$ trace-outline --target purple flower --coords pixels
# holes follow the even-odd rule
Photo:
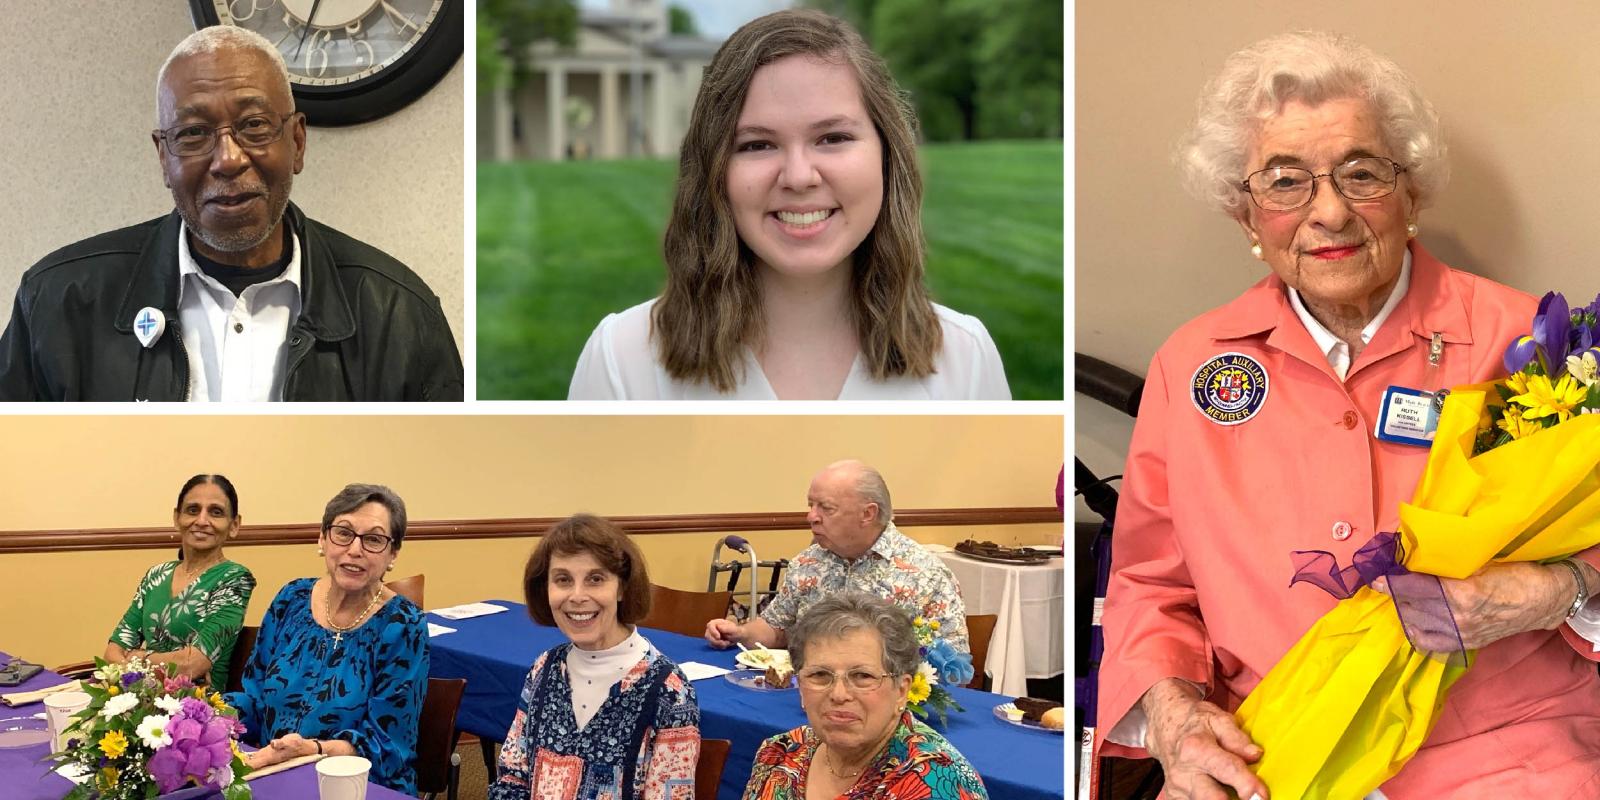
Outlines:
[[[232,758],[231,741],[232,727],[227,719],[214,717],[205,723],[186,718],[174,721],[167,730],[174,743],[157,751],[147,763],[147,770],[163,793],[172,792],[192,779],[198,784],[220,787],[219,778],[222,769],[230,767]]]
[[[1571,317],[1568,304],[1563,295],[1556,292],[1549,292],[1541,299],[1533,324],[1532,336],[1537,342],[1544,356],[1547,374],[1553,375],[1564,364],[1570,348]]]
[[[130,687],[144,678],[143,674],[138,672],[128,672],[121,675],[121,683],[124,688]]]
[[[1522,370],[1538,356],[1538,345],[1532,336],[1525,336],[1516,337],[1507,348],[1504,355],[1504,363],[1509,374]]]
[[[180,714],[184,717],[202,723],[208,722],[216,715],[212,706],[204,701],[193,697],[185,697],[180,701],[181,709]]]

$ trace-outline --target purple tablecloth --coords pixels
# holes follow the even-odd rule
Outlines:
[[[9,800],[60,800],[72,789],[71,782],[50,771],[48,765],[39,763],[39,759],[49,752],[47,743],[29,747],[0,749],[0,793]],[[312,800],[319,796],[314,766],[309,764],[251,782],[253,794],[259,800]],[[46,670],[18,687],[2,687],[0,693],[37,690],[64,683],[67,679]],[[0,705],[0,720],[30,716],[43,712],[45,706],[41,703],[15,708]],[[366,797],[370,800],[406,800],[409,796],[375,784],[369,784]],[[0,651],[0,665],[9,662],[12,657]],[[210,797],[220,797],[219,793],[212,793]]]

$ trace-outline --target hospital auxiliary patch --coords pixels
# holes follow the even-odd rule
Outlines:
[[[1198,410],[1212,421],[1222,425],[1235,425],[1249,420],[1262,408],[1268,392],[1269,382],[1265,369],[1257,360],[1244,354],[1231,352],[1215,356],[1200,366],[1195,372],[1191,381],[1191,395]]]

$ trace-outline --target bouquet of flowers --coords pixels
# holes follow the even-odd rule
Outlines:
[[[87,709],[73,716],[66,750],[46,757],[61,765],[74,765],[78,774],[88,776],[64,800],[149,800],[193,784],[221,791],[224,800],[248,800],[252,792],[242,778],[249,771],[236,742],[245,729],[218,693],[208,692],[168,666],[154,666],[138,658],[116,665],[97,658],[93,681],[83,681],[83,689],[92,699]]]
[[[1501,402],[1491,402],[1476,442],[1475,455],[1532,435],[1569,419],[1575,414],[1600,413],[1600,323],[1600,296],[1588,306],[1571,310],[1562,294],[1551,292],[1542,297],[1531,334],[1519,337],[1508,346],[1504,359],[1510,377],[1492,384]]]
[[[1451,685],[1470,668],[1473,653],[1429,654],[1412,647],[1394,601],[1367,586],[1379,576],[1423,618],[1406,620],[1424,629],[1454,633],[1455,624],[1438,578],[1465,579],[1493,561],[1542,561],[1562,558],[1600,543],[1600,412],[1600,388],[1596,388],[1600,301],[1572,312],[1561,295],[1551,293],[1541,300],[1529,334],[1512,341],[1504,354],[1509,378],[1452,390],[1445,398],[1427,463],[1410,503],[1400,505],[1398,533],[1379,533],[1341,570],[1330,553],[1300,552],[1295,581],[1306,580],[1341,598],[1266,675],[1236,713],[1242,727],[1265,752],[1253,768],[1276,796],[1306,798],[1363,797],[1399,772],[1431,732]]]
[[[941,726],[946,725],[949,710],[965,712],[944,685],[963,685],[972,680],[975,673],[970,654],[957,652],[939,633],[940,623],[936,620],[927,620],[918,616],[913,623],[922,659],[912,680],[908,696],[908,708],[921,719],[929,719],[930,712],[937,715]]]

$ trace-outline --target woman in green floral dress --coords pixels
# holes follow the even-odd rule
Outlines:
[[[219,691],[226,686],[229,660],[256,581],[246,567],[226,559],[223,545],[238,532],[240,520],[236,490],[222,475],[196,475],[183,486],[174,513],[174,525],[181,541],[182,559],[152,566],[139,584],[132,602],[113,631],[104,658],[119,663],[138,655],[158,664],[175,663],[180,671],[198,680],[204,678]]]

